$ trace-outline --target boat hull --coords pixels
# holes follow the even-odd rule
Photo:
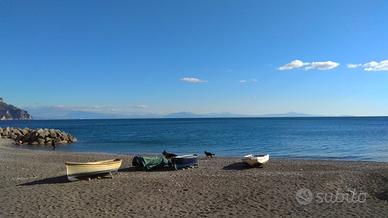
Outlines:
[[[241,160],[245,163],[252,167],[257,166],[261,166],[265,164],[269,161],[269,156],[268,154],[264,155],[255,155],[249,154],[251,155],[247,155]]]
[[[184,155],[180,156],[177,156],[171,159],[172,164],[176,171],[181,169],[197,167],[198,165],[198,156],[196,155]]]
[[[113,160],[109,160],[93,162],[77,163],[79,162],[69,162],[65,163],[67,175],[69,181],[76,181],[81,179],[88,178],[99,175],[109,174],[113,172],[117,172],[120,167],[122,163],[122,159],[115,159]]]

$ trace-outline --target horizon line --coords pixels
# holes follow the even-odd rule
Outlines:
[[[243,116],[237,117],[239,116],[233,117],[158,117],[130,118],[131,117],[125,118],[81,118],[59,119],[43,119],[21,120],[0,120],[0,122],[5,121],[55,121],[76,120],[132,120],[161,119],[253,119],[261,119],[274,118],[278,119],[287,118],[388,118],[388,115],[350,115],[348,116]]]

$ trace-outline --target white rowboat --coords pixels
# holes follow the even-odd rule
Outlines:
[[[113,160],[108,160],[92,162],[67,162],[65,163],[67,175],[69,181],[76,181],[83,178],[89,178],[93,176],[105,174],[110,174],[110,176],[112,172],[117,172],[120,167],[122,163],[122,159],[115,159]]]
[[[254,155],[250,154],[243,157],[242,161],[250,166],[259,166],[264,164],[268,162],[269,160],[269,154],[263,155]]]

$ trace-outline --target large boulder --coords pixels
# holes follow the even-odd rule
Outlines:
[[[39,133],[37,131],[33,131],[29,134],[30,138],[30,141],[37,141],[38,137],[39,139]]]
[[[22,130],[22,134],[25,135],[29,134],[30,133],[30,129],[29,128],[25,128]]]
[[[67,133],[63,133],[61,139],[63,141],[67,141],[65,142],[69,141],[69,138]]]
[[[4,136],[8,136],[9,134],[9,128],[8,127],[4,129],[3,130],[3,131],[2,135]]]
[[[42,139],[44,139],[46,136],[46,131],[42,129],[38,129],[37,132],[37,136]]]
[[[9,137],[14,140],[17,140],[15,139],[19,136],[15,135],[17,134],[11,133]]]
[[[13,130],[12,128],[12,133],[18,136],[22,135],[22,133],[19,129],[15,128]]]
[[[57,137],[56,132],[54,129],[50,129],[49,132],[50,137],[52,138],[56,138]]]

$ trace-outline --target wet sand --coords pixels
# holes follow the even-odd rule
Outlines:
[[[74,153],[20,149],[0,139],[0,217],[113,217],[240,217],[268,217],[281,216],[304,217],[308,216],[319,217],[323,216],[348,217],[356,216],[367,217],[385,217],[388,213],[388,163],[304,160],[272,160],[263,168],[248,168],[237,158],[215,158],[211,159],[201,158],[199,168],[179,171],[158,171],[148,172],[138,171],[131,167],[132,157],[106,154]],[[89,161],[116,158],[124,158],[123,166],[113,179],[95,179],[88,181],[68,182],[65,173],[64,161]]]

